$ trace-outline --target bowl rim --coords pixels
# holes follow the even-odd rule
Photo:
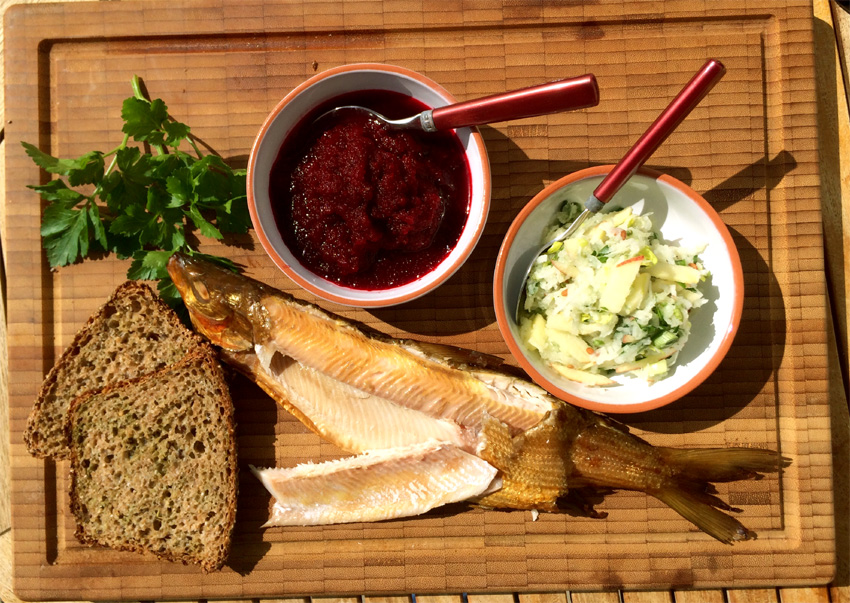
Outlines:
[[[457,272],[470,256],[484,231],[488,218],[492,193],[491,170],[487,150],[482,135],[476,127],[470,129],[470,139],[482,161],[483,205],[480,219],[474,227],[468,248],[449,265],[442,268],[443,274],[424,288],[416,288],[404,294],[392,294],[393,290],[402,287],[374,290],[381,295],[372,299],[356,299],[335,293],[317,286],[300,275],[279,256],[262,228],[254,228],[261,245],[275,265],[288,277],[302,288],[322,299],[352,307],[375,308],[397,305],[420,297],[436,289]],[[252,174],[255,168],[260,147],[275,119],[292,100],[308,88],[323,80],[343,73],[359,71],[373,71],[396,74],[410,78],[429,88],[445,99],[447,104],[457,102],[456,98],[437,82],[413,70],[395,65],[371,62],[363,62],[335,66],[312,76],[294,88],[279,101],[266,117],[253,141],[248,160],[246,186],[248,209],[253,224],[259,224]],[[351,289],[361,294],[368,291]],[[442,261],[435,269],[443,266]]]
[[[718,348],[705,365],[691,379],[665,395],[635,404],[615,405],[592,401],[573,395],[550,381],[527,360],[511,332],[503,298],[503,290],[506,258],[520,227],[531,213],[554,193],[565,186],[581,180],[607,174],[616,166],[611,164],[590,167],[574,172],[551,183],[532,198],[513,220],[504,238],[497,256],[493,287],[494,307],[498,326],[502,336],[515,359],[536,383],[554,395],[577,406],[596,411],[611,413],[628,413],[648,411],[664,406],[686,395],[699,385],[715,370],[726,355],[738,330],[743,308],[743,273],[737,248],[727,227],[713,207],[700,195],[689,186],[668,174],[642,167],[636,173],[652,178],[676,189],[694,202],[706,213],[723,240],[731,259],[734,294],[730,324],[723,334]]]

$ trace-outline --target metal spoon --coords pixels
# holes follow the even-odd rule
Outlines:
[[[419,129],[427,132],[479,125],[590,107],[597,105],[599,101],[599,91],[594,75],[588,74],[577,77],[553,82],[427,110],[408,118],[392,120],[368,108],[352,105],[338,107],[322,114],[314,123],[351,111],[364,112],[392,128],[403,129]]]
[[[526,282],[536,259],[555,243],[569,238],[591,214],[598,212],[666,139],[724,75],[726,71],[721,62],[711,59],[705,64],[659,116],[656,120],[603,180],[585,202],[585,208],[570,226],[560,235],[542,245],[531,261],[522,278],[514,313],[515,322],[519,324],[520,314],[526,294]]]

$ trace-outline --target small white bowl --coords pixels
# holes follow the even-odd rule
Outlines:
[[[269,196],[270,173],[281,148],[291,131],[318,106],[345,93],[368,90],[388,90],[410,96],[433,108],[457,102],[446,90],[431,80],[413,71],[395,66],[379,64],[353,64],[330,69],[314,76],[287,94],[267,117],[256,138],[249,157],[247,185],[248,204],[252,222],[261,244],[274,263],[291,279],[305,289],[326,300],[350,306],[377,307],[396,305],[419,297],[436,288],[456,272],[472,252],[482,233],[488,216],[491,191],[490,167],[483,139],[476,128],[460,128],[455,131],[464,148],[470,175],[470,200],[469,213],[458,242],[448,255],[431,271],[410,283],[386,289],[366,290],[348,287],[329,281],[305,267],[287,246],[276,224]]]
[[[670,176],[646,169],[640,169],[613,198],[605,209],[631,206],[639,213],[650,213],[654,229],[666,241],[708,245],[700,257],[711,275],[702,288],[708,303],[692,312],[690,337],[668,375],[652,384],[624,374],[612,378],[618,384],[607,387],[587,386],[564,378],[546,366],[538,354],[521,342],[518,328],[513,319],[514,306],[525,269],[542,243],[542,234],[566,199],[585,201],[613,166],[600,166],[582,170],[554,182],[533,198],[513,221],[502,244],[496,264],[494,284],[494,305],[499,328],[514,357],[536,383],[558,397],[578,406],[607,413],[629,413],[650,410],[673,402],[691,391],[715,370],[729,349],[739,325],[743,303],[743,277],[739,255],[728,230],[715,210],[690,187]]]

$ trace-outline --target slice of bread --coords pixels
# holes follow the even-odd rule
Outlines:
[[[76,537],[83,543],[131,551],[151,553],[162,559],[198,564],[207,572],[219,569],[227,559],[236,515],[237,471],[233,408],[221,367],[211,347],[203,345],[177,363],[151,374],[78,397],[72,404],[66,427],[71,447],[71,509],[77,522]]]
[[[156,371],[181,359],[187,352],[201,344],[203,340],[182,324],[176,314],[145,284],[129,280],[119,287],[110,298],[88,321],[57,361],[46,377],[29,418],[24,437],[29,452],[36,457],[68,458],[68,445],[64,430],[68,410],[72,400],[83,393]]]

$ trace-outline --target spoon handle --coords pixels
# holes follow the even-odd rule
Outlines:
[[[587,74],[576,78],[566,79],[433,109],[432,116],[435,129],[441,130],[485,124],[595,106],[599,101],[599,89],[594,75]]]
[[[586,207],[592,211],[598,211],[603,203],[607,203],[629,178],[633,175],[706,95],[723,76],[727,70],[720,61],[710,59],[673,100],[615,167],[596,188]],[[594,197],[598,204],[593,203]],[[594,205],[595,209],[589,206]]]

